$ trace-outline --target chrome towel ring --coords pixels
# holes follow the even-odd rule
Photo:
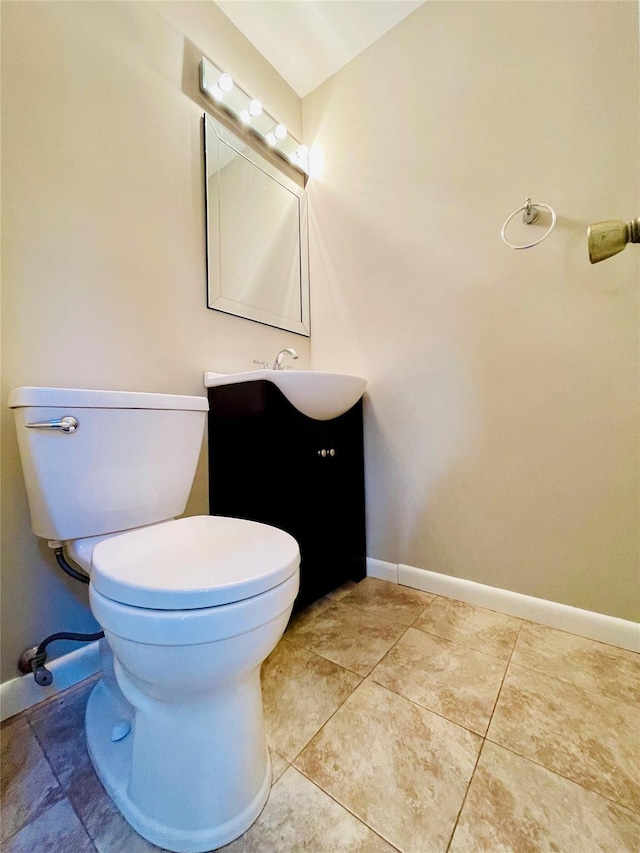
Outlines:
[[[531,198],[527,198],[524,205],[515,210],[506,220],[501,231],[501,237],[504,243],[511,248],[518,250],[531,248],[537,245],[547,238],[553,230],[556,224],[557,218],[555,210],[551,206],[541,203],[532,203]],[[539,207],[547,210],[551,215],[552,220],[550,225],[546,232],[538,239],[528,244],[522,245],[516,245],[509,241],[506,236],[506,231],[507,227],[511,221],[518,213],[523,212],[523,222],[528,225],[535,223],[539,217],[540,212]]]

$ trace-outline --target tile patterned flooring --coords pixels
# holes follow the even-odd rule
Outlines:
[[[262,670],[266,731],[273,764],[273,788],[259,820],[242,837],[223,849],[227,853],[514,853],[640,852],[640,655],[459,602],[369,578],[359,584],[348,584],[296,615]],[[10,720],[2,725],[2,821],[0,845],[4,853],[145,853],[158,849],[135,834],[110,802],[92,770],[84,745],[83,713],[93,678]]]

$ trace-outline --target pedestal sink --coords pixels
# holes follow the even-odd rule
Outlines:
[[[276,385],[293,406],[304,415],[317,420],[329,420],[343,414],[353,407],[362,396],[366,388],[367,382],[364,378],[348,374],[302,370],[281,370],[261,369],[233,374],[222,374],[211,372],[204,372],[204,385],[208,388],[224,385],[257,381],[269,381]]]

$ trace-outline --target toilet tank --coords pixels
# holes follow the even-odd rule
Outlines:
[[[128,392],[58,388],[20,387],[11,392],[8,405],[13,408],[33,530],[37,536],[48,539],[69,540],[126,530],[173,518],[184,511],[195,473],[203,437],[208,402],[206,397]],[[28,424],[46,424],[69,416],[78,420],[77,430],[66,433],[58,429],[29,427]]]

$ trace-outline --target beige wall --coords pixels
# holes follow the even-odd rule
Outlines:
[[[2,500],[2,680],[13,678],[19,652],[57,630],[93,630],[95,625],[86,605],[86,590],[60,573],[50,552],[32,535],[11,415],[5,404],[10,388],[20,385],[50,385],[203,394],[202,371],[252,369],[252,358],[272,359],[280,348],[295,345],[305,367],[310,353],[307,339],[206,309],[201,119],[202,107],[188,95],[197,80],[193,44],[231,74],[297,134],[301,136],[301,101],[213,3],[109,3],[7,2],[2,4],[2,244],[3,251]],[[188,512],[207,512],[207,472],[201,463]],[[52,649],[54,656],[72,647],[61,644]]]
[[[589,266],[585,238],[588,223],[609,218],[632,219],[640,214],[638,115],[638,3],[427,2],[303,101],[304,142],[322,146],[326,160],[323,178],[311,182],[312,230],[311,263],[314,367],[358,372],[370,379],[366,419],[368,554],[628,619],[640,616],[638,545],[638,297],[640,250],[634,247],[598,266]],[[511,251],[499,240],[502,222],[528,195],[557,208],[559,225],[546,242],[528,251]]]

